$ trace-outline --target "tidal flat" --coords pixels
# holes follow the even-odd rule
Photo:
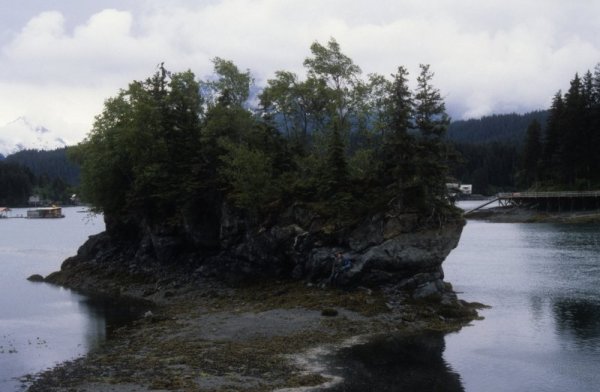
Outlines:
[[[231,287],[211,279],[191,284],[178,282],[177,278],[164,279],[157,288],[157,283],[132,282],[129,277],[112,275],[109,283],[95,271],[88,271],[95,284],[88,280],[87,287],[103,287],[114,294],[117,287],[126,288],[117,291],[119,296],[141,298],[152,302],[155,306],[140,319],[115,331],[110,338],[86,356],[60,365],[48,371],[22,379],[32,391],[225,391],[242,390],[246,391],[301,390],[334,386],[340,379],[328,373],[327,355],[356,342],[382,334],[416,335],[426,331],[456,331],[477,317],[480,304],[469,304],[456,298],[449,285],[445,294],[434,299],[414,301],[404,292],[386,286],[376,290],[361,288],[346,290],[282,281]]]

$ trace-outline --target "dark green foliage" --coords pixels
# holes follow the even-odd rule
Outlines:
[[[522,189],[533,188],[537,189],[578,190],[597,189],[600,185],[600,156],[598,152],[600,145],[600,63],[592,74],[589,70],[582,77],[575,75],[566,94],[559,91],[554,97],[549,111],[534,112],[524,115],[510,115],[494,116],[452,124],[449,136],[454,139],[471,143],[480,140],[494,140],[499,137],[506,141],[502,144],[461,144],[456,147],[462,153],[463,163],[452,172],[457,179],[463,182],[473,183],[474,191],[487,194],[516,189],[517,185]],[[518,165],[515,165],[515,152],[518,148],[521,152]],[[523,125],[527,120],[529,125],[525,134]],[[517,142],[514,135],[520,135],[521,142]],[[491,132],[486,132],[484,128],[488,128]]]
[[[339,128],[341,127],[335,122],[327,145],[325,165],[323,169],[323,177],[325,183],[323,189],[325,197],[344,191],[348,184],[348,170],[345,153],[345,147]]]
[[[525,143],[522,154],[521,161],[520,184],[525,187],[528,187],[540,180],[543,148],[541,137],[542,137],[542,129],[540,123],[535,120],[529,125],[527,132]]]
[[[564,110],[564,102],[562,96],[562,92],[559,91],[554,97],[549,113],[543,145],[543,168],[542,177],[547,178],[554,173],[558,172],[561,158],[562,147],[561,144],[561,126]]]
[[[454,146],[461,158],[453,170],[452,173],[459,182],[473,185],[473,192],[485,195],[493,195],[499,192],[506,192],[516,190],[515,174],[519,166],[519,152],[516,144],[505,142],[507,143],[491,142],[493,143],[475,144],[455,144]]]
[[[494,142],[511,143],[521,146],[524,141],[527,128],[533,120],[537,120],[544,127],[547,121],[548,115],[548,111],[535,111],[524,114],[499,114],[481,117],[480,119],[475,119],[454,121],[449,125],[447,133],[447,139],[454,142],[462,144],[477,144]]]
[[[16,163],[26,167],[37,177],[46,176],[51,179],[59,178],[71,186],[75,186],[79,184],[80,171],[79,166],[67,158],[68,152],[68,148],[62,148],[48,151],[44,150],[23,150],[6,157],[6,162]]]
[[[445,104],[438,89],[434,88],[431,83],[434,75],[430,70],[429,65],[420,65],[421,72],[417,80],[417,87],[415,95],[415,125],[420,133],[419,145],[417,151],[417,169],[420,189],[421,187],[425,205],[432,205],[443,198],[446,192],[445,182],[448,170],[448,148],[443,141],[444,134],[451,120],[445,112]]]
[[[162,219],[175,213],[178,205],[184,204],[199,186],[194,175],[198,167],[197,149],[200,138],[200,117],[202,110],[198,84],[190,71],[172,76],[161,66],[155,75],[143,82],[133,82],[116,97],[107,100],[103,113],[97,117],[94,127],[85,142],[79,145],[72,156],[82,164],[82,195],[95,206],[108,213],[122,213],[126,211],[140,214],[151,219]]]
[[[70,179],[74,182],[79,180],[79,167],[67,160],[66,148],[49,151],[25,150],[9,156],[1,162],[0,187],[0,206],[27,206],[29,196],[35,195],[45,202],[63,204],[71,204],[71,195],[76,192],[73,183],[67,183],[64,179]]]
[[[543,148],[543,170],[541,174],[542,187],[583,190],[588,189],[596,189],[600,184],[600,158],[598,151],[600,144],[600,66],[597,66],[594,75],[588,70],[582,79],[577,73],[571,81],[569,89],[564,95],[559,91],[554,97],[548,119]]]
[[[76,190],[59,177],[51,179],[46,176],[35,178],[35,182],[32,194],[40,197],[40,200],[54,204],[66,205],[71,204],[71,197]]]
[[[424,65],[416,94],[409,91],[407,71],[401,67],[391,81],[377,74],[361,81],[359,67],[343,54],[334,39],[324,45],[315,42],[311,47],[311,56],[304,61],[308,74],[304,81],[288,71],[279,71],[259,96],[261,110],[249,111],[248,97],[253,81],[248,71],[242,73],[231,61],[215,58],[215,76],[208,81],[196,81],[192,72],[170,73],[161,65],[152,77],[142,82],[134,81],[117,96],[106,101],[104,111],[97,118],[92,132],[72,153],[73,158],[82,164],[82,194],[98,209],[110,215],[133,215],[151,222],[170,222],[179,226],[190,211],[219,208],[214,204],[225,199],[259,224],[293,203],[301,203],[321,215],[332,229],[356,221],[396,200],[407,210],[420,211],[429,216],[451,213],[445,196],[446,148],[441,139],[449,122],[440,93],[431,85],[432,73]],[[414,136],[415,123],[422,136]]]
[[[4,162],[0,162],[0,206],[21,206],[26,204],[33,188],[34,178],[33,174],[26,168],[15,163],[9,163],[2,161]]]
[[[386,101],[382,127],[385,131],[381,148],[381,159],[379,180],[387,191],[390,197],[394,197],[415,185],[417,173],[417,158],[416,154],[417,142],[409,132],[413,128],[414,108],[413,95],[408,86],[408,73],[404,67],[399,67],[397,73],[392,75],[393,80],[389,86],[389,93]]]

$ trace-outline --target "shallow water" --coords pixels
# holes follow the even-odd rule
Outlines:
[[[468,221],[459,244],[444,263],[445,280],[452,283],[462,300],[483,302],[493,307],[480,312],[485,318],[458,332],[444,336],[431,334],[413,338],[404,338],[389,336],[342,351],[334,361],[333,373],[344,376],[347,381],[330,390],[339,391],[377,390],[382,391],[490,391],[569,391],[590,392],[600,390],[600,225],[508,224]]]
[[[111,300],[85,297],[71,291],[43,283],[32,283],[25,279],[32,274],[46,275],[59,269],[62,262],[66,257],[76,254],[77,249],[90,235],[105,230],[102,217],[77,212],[82,208],[64,208],[65,219],[0,219],[0,391],[13,391],[22,389],[17,378],[29,373],[35,373],[64,361],[81,356],[107,336],[107,326],[120,324],[142,311],[136,307],[115,303]],[[25,209],[16,209],[11,212],[12,216],[25,215]]]

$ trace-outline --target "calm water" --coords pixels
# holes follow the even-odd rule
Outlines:
[[[444,263],[446,280],[452,283],[463,299],[482,302],[493,307],[481,312],[486,320],[476,322],[457,333],[444,336],[433,334],[408,339],[388,336],[364,345],[343,350],[336,359],[339,373],[347,378],[347,382],[331,390],[340,391],[487,391],[561,391],[595,392],[600,390],[600,225],[505,224],[468,221],[459,244]]]
[[[82,355],[106,336],[107,324],[120,321],[122,317],[131,317],[134,310],[126,306],[114,306],[109,301],[81,296],[68,290],[42,283],[31,283],[25,279],[34,273],[46,275],[59,269],[61,262],[67,257],[75,254],[78,247],[91,235],[104,230],[104,224],[101,217],[76,212],[82,208],[64,208],[63,213],[67,216],[63,219],[0,219],[0,391],[15,391],[20,389],[20,384],[16,378],[25,374],[38,372],[59,363]],[[14,209],[10,215],[24,215],[26,210]]]

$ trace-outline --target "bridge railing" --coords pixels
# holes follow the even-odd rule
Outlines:
[[[528,198],[550,198],[573,197],[600,197],[600,191],[566,191],[562,192],[525,192],[503,193],[498,193],[497,198],[507,200],[507,199]]]

